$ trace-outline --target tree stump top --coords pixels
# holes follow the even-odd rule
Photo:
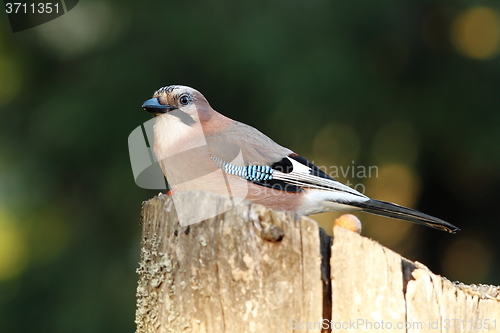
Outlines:
[[[432,332],[500,332],[500,293],[498,287],[457,285],[442,277],[434,274],[420,263],[410,261],[372,240],[340,227],[335,227],[333,239],[324,233],[313,220],[288,212],[279,212],[246,201],[233,207],[230,199],[204,192],[177,192],[174,198],[192,206],[193,214],[206,209],[217,212],[214,216],[201,222],[186,226],[180,226],[172,196],[161,195],[143,203],[141,219],[143,230],[136,311],[137,333],[152,332],[295,332],[307,329],[307,332],[358,331]]]

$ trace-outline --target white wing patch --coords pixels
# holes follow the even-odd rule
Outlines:
[[[369,199],[368,197],[361,193],[335,180],[319,177],[311,174],[311,168],[291,158],[287,157],[287,159],[291,162],[293,167],[292,172],[288,173],[285,173],[275,170],[273,174],[273,179],[280,180],[295,185],[306,188],[329,191],[332,192],[337,191],[344,192],[344,196],[339,194],[335,196],[330,195],[334,201],[342,201],[346,202],[351,201],[365,201]],[[345,197],[344,200],[335,200],[335,198],[341,199],[338,197]]]
[[[349,202],[361,202],[369,200],[369,198],[356,196],[352,194],[340,191],[329,190],[323,190],[309,189],[306,193],[299,209],[298,213],[304,215],[308,215],[330,211],[351,211],[362,210],[354,206],[349,205]]]

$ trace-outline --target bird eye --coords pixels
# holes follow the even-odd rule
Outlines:
[[[189,104],[190,100],[189,96],[185,95],[184,95],[179,98],[179,101],[181,105],[185,105]]]

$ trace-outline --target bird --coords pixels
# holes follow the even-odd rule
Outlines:
[[[229,193],[233,196],[241,196],[250,201],[277,210],[293,211],[300,215],[309,215],[332,211],[360,211],[411,222],[451,233],[455,233],[459,228],[450,223],[435,217],[393,203],[372,199],[331,177],[311,162],[291,150],[280,145],[255,128],[227,117],[213,109],[205,97],[198,91],[190,87],[181,85],[170,85],[158,89],[153,96],[142,104],[142,108],[155,116],[153,150],[171,190],[178,191],[197,190],[218,193]]]

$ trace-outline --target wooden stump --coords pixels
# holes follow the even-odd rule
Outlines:
[[[205,207],[216,208],[217,216],[188,226],[180,226],[172,197],[165,194],[143,203],[142,216],[143,233],[137,293],[136,332],[231,332],[355,332],[359,331],[430,332],[500,332],[500,291],[494,286],[480,287],[458,286],[439,276],[435,275],[420,263],[413,263],[375,242],[343,228],[334,228],[334,241],[321,230],[313,220],[287,212],[277,212],[246,201],[232,208],[230,200],[212,194],[199,192],[178,192],[175,199],[190,203],[194,211]],[[480,322],[483,329],[475,330]],[[489,330],[484,330],[485,324],[489,324]]]

